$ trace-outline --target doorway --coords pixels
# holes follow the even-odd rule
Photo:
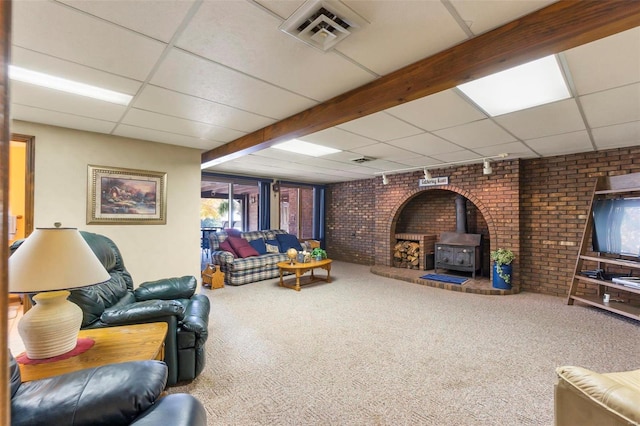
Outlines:
[[[9,166],[9,243],[19,239],[25,238],[30,235],[33,230],[34,218],[34,175],[35,137],[26,135],[16,134],[12,134],[10,143]]]

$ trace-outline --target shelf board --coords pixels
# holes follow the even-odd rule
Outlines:
[[[569,297],[574,300],[580,302],[605,310],[613,312],[623,316],[637,320],[640,320],[640,306],[630,305],[632,304],[610,301],[612,302],[604,303],[601,298],[590,296],[576,296],[574,295]]]
[[[588,277],[581,275],[576,275],[575,278],[581,281],[592,283],[598,285],[602,285],[610,288],[614,288],[620,290],[632,293],[640,294],[640,289],[630,287],[615,283],[609,280],[604,280],[596,279]]]
[[[622,266],[640,269],[640,262],[628,260],[620,259],[616,259],[603,257],[580,255],[580,259],[591,261]]]

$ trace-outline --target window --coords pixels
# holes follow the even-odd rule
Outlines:
[[[290,233],[297,236],[301,239],[310,239],[314,237],[313,233],[314,205],[314,191],[312,187],[298,186],[283,183],[280,187],[280,227]]]

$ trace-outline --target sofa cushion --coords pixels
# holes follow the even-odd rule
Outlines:
[[[244,258],[254,256],[259,256],[259,253],[250,245],[248,241],[240,237],[229,236],[225,241],[229,241],[230,244],[237,256],[237,257]]]
[[[266,254],[267,252],[266,246],[265,242],[263,238],[253,240],[249,241],[249,244],[257,251],[259,255]]]
[[[293,248],[301,252],[303,249],[300,243],[295,235],[289,234],[277,234],[276,237],[278,241],[281,253],[286,253],[288,249]]]
[[[280,251],[280,247],[277,239],[268,239],[270,240],[265,240],[266,249],[268,253],[279,253]]]
[[[219,244],[219,249],[231,253],[234,257],[238,257],[235,251],[231,245],[228,238],[227,238]]]

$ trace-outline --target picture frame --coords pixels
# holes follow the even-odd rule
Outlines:
[[[88,165],[88,174],[87,217],[87,224],[166,224],[166,202],[167,174],[163,172],[150,171],[93,165]]]

